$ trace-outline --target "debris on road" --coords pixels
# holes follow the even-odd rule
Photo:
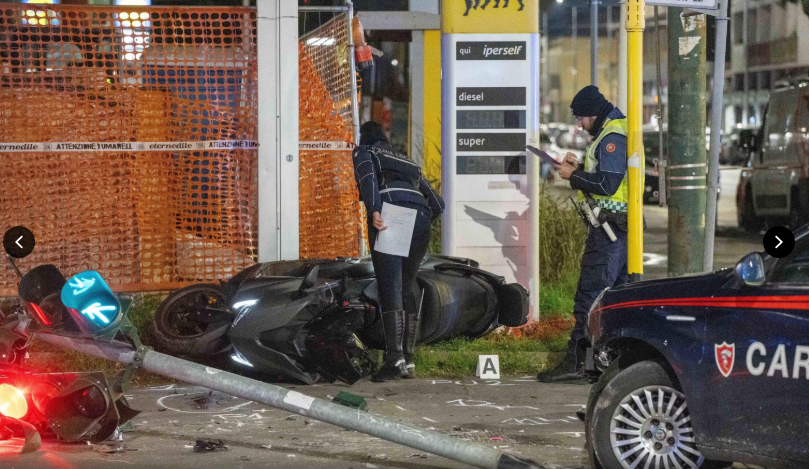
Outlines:
[[[105,454],[110,454],[123,453],[127,451],[126,447],[122,445],[99,444],[97,445],[91,445],[91,450],[98,453]]]
[[[197,439],[195,445],[193,448],[194,452],[200,453],[214,451],[223,451],[229,449],[222,440],[203,440]]]
[[[367,411],[368,407],[365,398],[360,396],[343,391],[341,391],[331,400],[334,402],[351,408],[355,408],[363,411]]]

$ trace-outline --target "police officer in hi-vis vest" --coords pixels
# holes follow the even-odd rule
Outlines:
[[[627,205],[628,201],[627,164],[627,120],[620,110],[604,98],[597,87],[591,85],[580,90],[572,101],[571,108],[579,127],[589,133],[594,140],[587,150],[585,159],[582,166],[571,152],[567,154],[564,161],[556,169],[562,178],[569,181],[572,188],[579,191],[578,197],[579,213],[585,213],[583,204],[588,204],[591,213],[594,208],[601,225],[596,227],[584,217],[588,227],[585,251],[581,261],[581,271],[576,294],[574,310],[575,325],[570,337],[566,356],[556,368],[539,374],[537,378],[542,382],[576,381],[583,383],[581,372],[585,351],[588,346],[584,333],[588,314],[591,306],[599,294],[606,288],[628,282],[627,261]]]

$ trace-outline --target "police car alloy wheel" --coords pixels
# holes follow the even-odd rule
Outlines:
[[[597,469],[717,469],[731,467],[731,463],[719,461],[705,460],[696,445],[689,407],[685,396],[677,387],[668,366],[658,361],[649,360],[635,363],[622,369],[617,368],[619,361],[615,361],[604,373],[592,389],[587,408],[586,427],[587,447],[592,465]]]
[[[696,448],[690,416],[684,395],[675,389],[667,386],[647,386],[636,390],[625,397],[613,412],[610,428],[610,441],[615,456],[625,469],[640,467],[697,467],[701,465],[704,458]]]

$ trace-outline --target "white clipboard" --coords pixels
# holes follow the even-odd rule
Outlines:
[[[374,245],[374,250],[382,253],[404,257],[409,257],[411,243],[417,216],[417,210],[398,206],[383,202],[381,213],[383,222],[387,229],[378,232],[376,241]]]

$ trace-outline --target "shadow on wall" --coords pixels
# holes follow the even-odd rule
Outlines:
[[[499,216],[469,205],[464,205],[464,212],[472,221],[490,230],[499,246],[499,251],[517,282],[527,287],[530,281],[530,265],[527,253],[526,241],[530,235],[530,227],[528,221],[528,215],[531,209],[531,204],[528,192],[527,175],[516,175],[509,175],[509,183],[525,197],[526,208],[523,212],[513,211],[506,212],[504,217]]]

